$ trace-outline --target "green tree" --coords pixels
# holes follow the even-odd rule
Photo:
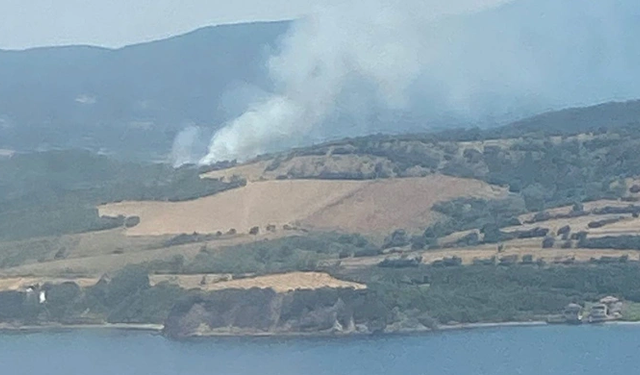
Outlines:
[[[150,286],[147,268],[137,265],[128,265],[118,272],[107,285],[105,300],[105,306],[115,306],[121,303],[131,296],[142,290],[148,289]]]
[[[525,205],[528,211],[542,211],[545,207],[545,191],[542,185],[536,183],[528,186],[522,190],[522,195],[525,201]]]

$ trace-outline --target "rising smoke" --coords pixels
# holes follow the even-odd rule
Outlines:
[[[353,4],[321,10],[306,18],[296,22],[282,43],[280,52],[269,59],[267,66],[276,89],[273,94],[249,106],[247,110],[216,133],[211,141],[208,155],[199,162],[206,164],[221,160],[245,159],[264,153],[309,142],[311,136],[330,139],[335,133],[353,135],[375,130],[392,131],[381,118],[387,113],[404,113],[420,119],[422,125],[428,127],[448,119],[477,123],[510,120],[544,110],[640,97],[640,12],[635,0],[517,0],[483,12],[434,19],[441,11],[432,11],[433,2],[421,0],[393,1],[371,1],[360,7]]]
[[[173,143],[171,155],[171,161],[174,168],[177,168],[187,164],[194,164],[198,162],[197,151],[197,144],[198,140],[201,135],[201,129],[195,126],[189,126],[176,135]]]

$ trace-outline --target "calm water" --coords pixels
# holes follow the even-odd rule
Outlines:
[[[640,326],[591,326],[575,327],[553,326],[546,327],[506,328],[484,329],[439,333],[421,336],[322,340],[318,339],[212,339],[187,342],[171,342],[159,336],[141,333],[83,331],[54,333],[12,334],[0,334],[0,374],[92,375],[115,374],[224,374],[259,375],[372,374],[493,374],[587,374],[640,374]]]

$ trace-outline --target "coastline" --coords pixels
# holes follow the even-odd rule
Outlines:
[[[179,338],[176,340],[189,339],[226,338],[240,338],[244,337],[251,338],[294,338],[298,337],[303,338],[315,337],[338,338],[375,336],[379,337],[384,336],[415,335],[442,332],[492,328],[525,327],[535,327],[557,325],[563,324],[550,324],[545,321],[529,321],[519,322],[484,323],[475,323],[448,325],[441,325],[434,329],[424,330],[401,330],[396,332],[372,333],[344,333],[322,332],[256,332],[228,330],[222,331],[213,331]],[[0,333],[29,333],[84,330],[110,330],[133,331],[161,334],[171,340],[176,339],[163,334],[164,324],[129,324],[125,323],[83,324],[70,324],[14,325],[0,322]],[[618,320],[592,324],[586,323],[581,325],[592,325],[596,326],[609,325],[640,325],[640,321],[630,321]]]
[[[490,328],[513,327],[545,326],[550,324],[545,321],[524,321],[522,322],[516,321],[512,322],[486,323],[469,323],[465,324],[445,325],[438,326],[438,328],[432,331],[441,331],[458,330],[473,329]]]
[[[67,325],[63,324],[52,324],[54,323],[39,325],[15,325],[3,323],[0,323],[0,333],[5,332],[19,333],[22,332],[26,333],[52,331],[81,330],[116,330],[135,331],[161,333],[165,325],[157,324],[138,324],[116,323],[112,324],[108,323],[100,324],[71,324]]]

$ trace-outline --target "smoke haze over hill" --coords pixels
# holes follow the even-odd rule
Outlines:
[[[315,138],[324,139],[337,135],[359,135],[366,132],[397,130],[385,119],[401,116],[418,119],[421,127],[454,122],[463,124],[504,122],[546,110],[640,97],[640,48],[637,43],[640,32],[640,10],[634,0],[539,1],[519,0],[474,14],[446,17],[434,20],[428,4],[416,0],[400,2],[367,2],[367,7],[335,7],[321,10],[312,16],[296,22],[282,41],[280,51],[268,60],[267,67],[275,88],[271,95],[247,104],[248,109],[217,132],[212,139],[208,155],[200,161],[204,164],[227,159],[246,159],[261,153],[302,144]]]

